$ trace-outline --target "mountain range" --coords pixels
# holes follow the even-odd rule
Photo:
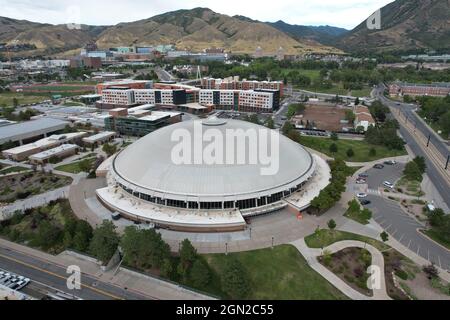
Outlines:
[[[334,53],[366,51],[393,51],[429,48],[438,49],[450,47],[450,0],[396,0],[381,9],[381,30],[368,30],[365,20],[352,31],[330,26],[312,26],[292,25],[281,21],[273,22],[262,22],[243,16],[229,16],[217,13],[207,8],[197,8],[189,10],[179,10],[158,15],[147,19],[110,26],[94,26],[82,25],[80,29],[73,30],[64,25],[52,25],[0,17],[0,43],[17,43],[34,45],[37,49],[22,54],[49,55],[68,53],[74,54],[87,43],[96,42],[99,48],[105,49],[116,46],[175,44],[179,49],[200,50],[210,47],[223,47],[227,52],[253,54],[258,46],[263,52],[273,54],[282,46],[286,54],[319,53]]]

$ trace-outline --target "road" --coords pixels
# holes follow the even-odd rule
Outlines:
[[[155,71],[162,82],[163,81],[172,81],[176,79],[168,72],[162,68],[161,67],[157,67],[156,66]]]
[[[436,166],[435,162],[430,157],[430,155],[425,152],[420,146],[416,140],[412,135],[405,127],[403,122],[399,120],[400,126],[400,132],[403,138],[414,154],[425,158],[427,166],[427,174],[436,188],[446,205],[450,208],[450,198],[449,185]],[[415,114],[411,105],[398,103],[387,99],[383,94],[383,88],[378,88],[375,92],[375,97],[385,104],[397,110],[400,109],[410,114],[416,115]],[[426,136],[431,135],[432,142],[441,153],[448,152],[448,148],[445,143],[444,143],[435,137],[434,133],[430,132],[431,129],[420,121],[417,121],[417,129],[421,130]]]
[[[24,291],[24,293],[33,293],[29,291],[53,290],[51,288],[73,295],[82,299],[91,300],[149,300],[149,297],[134,293],[113,285],[105,283],[83,273],[81,277],[82,288],[73,292],[69,292],[66,284],[67,274],[65,268],[59,266],[50,262],[26,255],[20,252],[7,248],[0,247],[0,268],[7,270],[31,279],[32,285],[29,289]]]
[[[357,187],[367,188],[368,198],[372,203],[366,207],[372,211],[374,220],[380,225],[393,237],[407,248],[425,259],[434,263],[444,269],[450,270],[450,251],[444,248],[422,235],[417,229],[423,229],[424,225],[420,223],[401,208],[400,203],[383,197],[378,189],[383,190],[382,184],[385,180],[394,183],[401,177],[404,168],[404,164],[399,164],[392,166],[385,166],[383,170],[375,169],[371,169],[367,171],[369,175],[366,186],[354,186],[356,192]]]

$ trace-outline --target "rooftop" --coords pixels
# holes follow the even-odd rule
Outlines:
[[[32,160],[44,160],[50,158],[54,156],[57,156],[67,151],[72,150],[79,148],[77,145],[71,144],[64,144],[55,148],[38,153],[29,157]]]
[[[63,129],[65,126],[69,124],[68,122],[56,119],[50,118],[40,118],[40,119],[28,121],[20,123],[4,126],[0,127],[0,144],[11,140],[16,141],[21,139],[25,139],[33,137],[37,135],[59,130]]]

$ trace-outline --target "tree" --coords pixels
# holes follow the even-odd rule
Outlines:
[[[225,292],[232,299],[243,299],[247,296],[250,291],[251,286],[250,279],[248,272],[244,267],[236,258],[230,258],[226,260],[223,270],[222,283],[222,287]]]
[[[286,121],[283,126],[282,129],[282,131],[284,135],[288,135],[292,130],[295,130],[295,127],[288,121]]]
[[[267,128],[272,129],[274,129],[275,128],[274,121],[272,118],[269,118],[266,122],[266,124],[265,124]]]
[[[89,245],[93,235],[93,230],[92,228],[87,221],[82,220],[78,220],[76,224],[76,228],[73,237],[72,241],[74,249],[81,252],[87,252],[89,249]]]
[[[423,179],[423,174],[420,169],[418,165],[415,161],[410,161],[412,162],[407,163],[403,172],[404,175],[408,180],[417,181],[421,182]]]
[[[337,226],[335,221],[332,219],[330,220],[329,220],[327,224],[329,229],[332,230],[334,230],[336,227]]]
[[[184,278],[184,280],[187,280],[189,272],[194,262],[198,257],[196,249],[192,246],[191,242],[187,239],[186,239],[181,243],[181,247],[179,253],[180,258],[180,262],[178,268],[178,274]]]
[[[353,124],[356,119],[356,117],[352,110],[347,110],[345,113],[345,119],[351,124]]]
[[[377,153],[375,148],[371,148],[369,151],[369,156],[372,157],[376,156]]]
[[[41,247],[45,250],[48,250],[54,246],[55,246],[58,241],[58,240],[62,234],[61,230],[57,227],[49,222],[44,220],[39,225],[38,232],[35,239],[37,245]]]
[[[329,151],[332,153],[336,153],[338,152],[338,148],[336,144],[334,143],[332,143],[329,148]]]
[[[117,151],[117,146],[113,144],[105,143],[102,148],[102,149],[107,155],[109,157],[116,153]]]
[[[17,98],[15,96],[13,99],[13,104],[14,108],[18,107],[19,103]]]
[[[389,236],[384,230],[380,235],[381,238],[383,242],[387,242],[389,240]]]
[[[125,228],[121,241],[121,247],[123,251],[123,258],[126,263],[140,269],[153,268],[159,268],[163,265],[164,261],[170,258],[170,249],[167,243],[162,240],[161,235],[152,229],[148,230],[144,230],[138,229],[134,226],[130,226]]]
[[[349,158],[352,158],[355,154],[352,148],[349,148],[346,153]]]
[[[92,240],[89,249],[92,254],[96,257],[104,264],[108,262],[117,250],[120,240],[118,233],[116,231],[116,226],[111,222],[107,220],[104,220],[101,225],[94,230]]]
[[[202,259],[198,258],[194,261],[190,274],[190,279],[195,288],[203,288],[207,286],[210,281],[210,272],[208,267]]]
[[[360,104],[360,100],[358,96],[355,101],[355,104],[356,106]]]
[[[173,272],[173,265],[170,259],[164,259],[161,266],[160,272],[163,277],[170,278],[170,277]]]
[[[338,141],[339,138],[337,133],[336,132],[332,132],[330,136],[330,139],[334,141]]]
[[[426,171],[426,167],[427,169],[425,158],[420,156],[418,156],[413,159],[413,160],[417,165],[420,171],[423,175]]]

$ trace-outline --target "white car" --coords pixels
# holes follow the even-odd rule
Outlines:
[[[392,189],[394,188],[394,184],[390,183],[392,182],[386,181],[382,183],[384,184],[383,185],[388,188]]]
[[[362,198],[366,198],[368,195],[365,193],[357,193],[356,197],[361,199]]]
[[[356,184],[366,184],[367,182],[367,180],[362,178],[359,178],[356,180]]]

